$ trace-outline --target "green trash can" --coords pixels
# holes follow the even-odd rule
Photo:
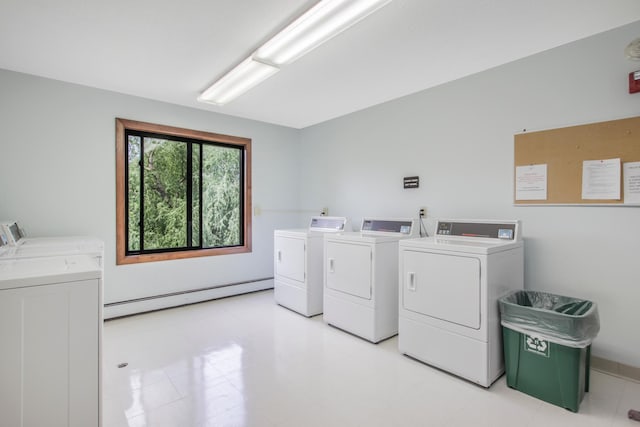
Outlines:
[[[591,343],[599,331],[599,318],[596,304],[590,301],[541,292],[529,291],[516,291],[499,299],[503,337],[503,344],[507,385],[512,388],[577,413],[585,392],[589,392],[589,380]]]

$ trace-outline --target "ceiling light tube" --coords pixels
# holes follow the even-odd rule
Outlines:
[[[261,62],[278,66],[290,63],[307,53],[387,4],[393,0],[322,0],[267,42],[254,53],[253,58]]]
[[[198,101],[221,105],[225,104],[238,97],[251,88],[269,77],[279,71],[278,67],[255,61],[250,56],[238,65],[207,89],[198,97]]]

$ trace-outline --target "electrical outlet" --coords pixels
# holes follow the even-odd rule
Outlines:
[[[322,208],[320,215],[323,216],[327,216],[328,214],[328,207],[323,207],[325,208]]]
[[[426,217],[427,211],[428,210],[424,207],[419,209],[419,217],[421,218]]]

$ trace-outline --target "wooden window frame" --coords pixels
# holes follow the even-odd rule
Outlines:
[[[252,243],[251,166],[251,139],[247,138],[186,129],[119,118],[116,118],[116,264],[121,265],[198,257],[248,253],[252,251]],[[238,246],[218,248],[209,248],[164,252],[127,255],[126,250],[127,237],[126,232],[126,184],[125,180],[127,145],[125,134],[126,130],[131,130],[163,134],[163,135],[187,138],[242,147],[244,153],[243,178],[244,187],[243,208],[243,244]]]

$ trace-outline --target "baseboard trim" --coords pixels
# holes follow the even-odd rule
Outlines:
[[[202,289],[198,289],[153,296],[105,304],[104,309],[104,319],[106,320],[170,308],[248,293],[274,288],[273,278],[266,278],[251,281],[234,283]]]
[[[596,357],[592,355],[591,360],[591,368],[597,371],[635,381],[640,383],[640,368],[627,365],[602,358]]]

